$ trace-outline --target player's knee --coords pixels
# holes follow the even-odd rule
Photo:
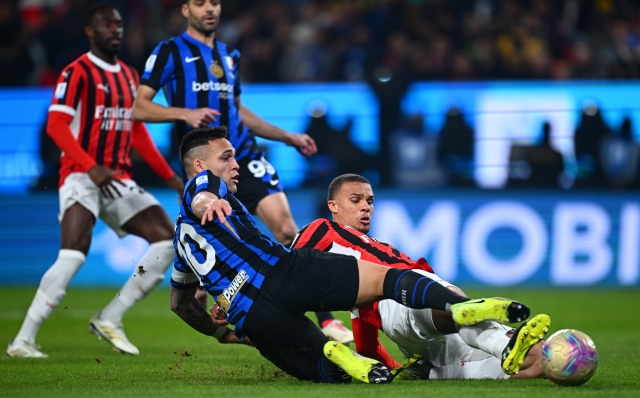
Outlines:
[[[173,227],[167,223],[156,222],[148,225],[145,229],[138,234],[146,240],[151,244],[155,244],[164,241],[172,241],[174,237],[175,232]]]
[[[291,219],[281,223],[279,227],[275,233],[277,240],[284,245],[288,247],[293,241],[298,231],[297,224],[296,226],[295,222]]]
[[[83,253],[85,256],[88,252],[90,247],[91,241],[91,234],[83,236],[79,236],[71,238],[63,239],[61,246],[62,249],[77,251]]]

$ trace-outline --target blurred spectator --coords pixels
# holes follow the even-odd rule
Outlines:
[[[533,146],[513,146],[510,155],[510,173],[509,186],[545,188],[557,188],[563,185],[564,161],[561,153],[552,146],[551,124],[548,121],[543,124],[541,143]]]
[[[0,86],[22,86],[27,84],[29,76],[32,71],[34,66],[29,52],[31,37],[29,30],[24,26],[18,12],[16,5],[16,1],[8,0],[0,0]]]
[[[365,81],[368,70],[381,66],[406,73],[411,80],[561,79],[628,79],[640,77],[640,2],[627,0],[609,1],[579,0],[428,0],[343,1],[327,0],[234,0],[223,2],[223,16],[218,37],[243,52],[242,79],[247,82]],[[0,68],[13,78],[0,79],[0,84],[52,84],[50,76],[57,76],[61,67],[87,49],[81,35],[82,15],[92,1],[86,0],[1,0],[0,5]],[[140,68],[154,44],[179,33],[186,27],[177,10],[183,4],[180,0],[114,0],[106,2],[120,8],[126,28],[124,60]]]
[[[418,114],[407,117],[400,129],[392,133],[392,161],[394,186],[412,189],[439,186],[444,183],[445,176],[438,164],[436,155],[437,145],[436,139],[430,135],[424,128],[424,120],[422,115]]]
[[[620,129],[609,134],[604,138],[601,149],[601,158],[603,171],[608,183],[613,187],[619,189],[628,188],[637,182],[638,171],[640,155],[640,147],[633,137],[631,122],[630,117],[625,117]]]
[[[306,184],[324,189],[335,176],[348,173],[367,174],[367,170],[378,169],[374,158],[353,144],[349,136],[352,124],[350,119],[339,131],[329,125],[326,109],[314,109],[305,133],[315,140],[318,150],[318,155],[309,158],[309,170],[306,175],[307,179]]]
[[[600,159],[601,147],[604,137],[608,135],[610,130],[608,126],[606,125],[596,104],[587,100],[583,108],[580,122],[574,134],[574,149],[578,168],[578,172],[576,182],[576,186],[584,186],[597,187],[604,186],[605,182]]]
[[[473,179],[475,134],[473,130],[465,121],[460,109],[456,108],[451,108],[447,113],[445,122],[439,134],[437,152],[437,157],[439,162],[448,174],[450,185],[468,185],[472,183]]]

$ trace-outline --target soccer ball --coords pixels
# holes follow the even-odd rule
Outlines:
[[[596,372],[598,361],[598,355],[596,347],[591,338],[583,332],[572,329],[564,329],[556,332],[549,337],[543,344],[541,360],[544,373],[546,377],[558,385],[567,386],[579,386],[589,380]]]

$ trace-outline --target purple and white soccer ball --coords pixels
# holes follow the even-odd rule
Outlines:
[[[541,360],[544,373],[546,377],[558,385],[567,386],[578,386],[583,384],[587,381],[595,374],[598,363],[598,355],[596,347],[592,339],[587,335],[580,331],[572,329],[564,329],[556,332],[549,337],[543,344]]]

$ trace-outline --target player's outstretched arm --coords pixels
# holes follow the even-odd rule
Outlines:
[[[191,208],[196,216],[201,219],[201,226],[212,221],[217,217],[222,224],[226,222],[225,216],[231,215],[232,211],[230,204],[225,199],[220,199],[212,193],[204,191],[197,194],[192,201]]]
[[[227,335],[232,331],[225,326],[218,326],[214,324],[210,316],[195,297],[197,287],[186,289],[178,289],[172,286],[170,288],[170,304],[171,310],[175,313],[186,323],[194,329],[203,334],[220,339]],[[228,337],[224,342],[230,342]]]
[[[318,151],[314,140],[306,134],[293,134],[285,131],[265,121],[241,104],[240,96],[235,96],[236,105],[239,110],[243,122],[251,131],[255,135],[267,139],[282,142],[289,146],[294,146],[302,156],[312,156]]]
[[[147,122],[169,122],[182,121],[194,128],[201,127],[205,127],[216,120],[214,116],[219,116],[220,112],[214,109],[206,108],[190,109],[174,107],[167,107],[157,104],[152,101],[157,91],[150,87],[145,85],[140,85],[133,106],[133,115],[135,120]]]

